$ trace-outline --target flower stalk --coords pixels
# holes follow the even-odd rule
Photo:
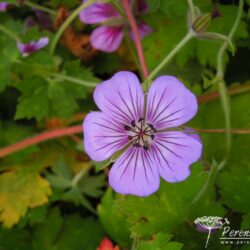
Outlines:
[[[191,31],[189,31],[183,38],[175,47],[162,61],[150,74],[147,78],[143,84],[144,89],[146,84],[146,83],[152,81],[158,74],[170,61],[189,41],[195,36],[193,32]]]
[[[137,51],[141,66],[141,68],[144,78],[148,78],[146,77],[150,74],[149,73],[146,62],[142,47],[139,31],[131,9],[128,0],[122,0],[123,5],[128,19],[130,25],[133,33],[134,34],[134,38]]]
[[[11,38],[17,42],[21,40],[18,36],[19,35],[17,35],[11,30],[0,23],[0,31],[1,31]]]
[[[32,8],[42,11],[51,15],[54,16],[56,15],[56,11],[53,10],[44,6],[42,6],[36,3],[26,0],[24,1],[24,5],[25,5]]]
[[[231,126],[230,101],[230,97],[228,93],[226,85],[223,78],[224,78],[224,70],[223,59],[228,43],[224,42],[220,48],[217,57],[217,72],[216,77],[218,80],[218,84],[220,97],[222,108],[224,112],[225,125],[226,129],[226,153],[224,163],[226,162],[230,154],[231,150],[232,139],[231,132]],[[244,1],[245,0],[240,0],[238,12],[234,23],[228,35],[228,40],[230,41],[233,37],[238,27],[243,13]],[[225,164],[221,164],[219,169],[223,168]]]

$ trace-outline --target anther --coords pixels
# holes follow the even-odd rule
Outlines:
[[[132,127],[136,127],[134,126],[136,125],[134,120],[132,121],[131,122]]]
[[[151,129],[152,130],[155,132],[156,132],[156,129],[152,126],[154,125],[149,124],[148,125]]]
[[[128,138],[128,140],[132,140],[133,138],[133,137],[129,135]]]
[[[131,127],[126,125],[124,125],[124,129],[130,131],[131,129]]]
[[[144,150],[148,150],[150,148],[146,145],[144,145],[143,148]]]
[[[155,137],[155,136],[156,135],[152,135],[150,136],[153,141]]]
[[[141,147],[140,143],[136,143],[132,145],[135,147]]]
[[[144,118],[139,118],[138,122],[144,121]]]

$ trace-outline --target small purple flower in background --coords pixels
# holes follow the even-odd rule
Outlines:
[[[0,12],[3,12],[7,10],[8,9],[9,3],[7,2],[0,2]]]
[[[91,44],[96,49],[106,52],[113,52],[118,49],[123,39],[124,35],[124,29],[126,26],[126,21],[114,7],[109,3],[94,3],[80,13],[80,17],[81,21],[87,24],[100,24],[101,26],[96,28],[92,33],[90,38]],[[134,12],[134,16],[138,17],[141,14],[147,10],[147,6],[144,0],[137,0],[135,5]],[[150,27],[146,25],[143,21],[138,21],[138,26],[141,38],[148,34],[152,31]],[[133,40],[133,35],[130,30],[130,36]]]
[[[136,75],[130,72],[119,72],[110,79],[97,86],[94,93],[94,100],[101,112],[92,112],[86,116],[83,124],[84,132],[84,146],[87,153],[94,161],[102,161],[108,159],[117,151],[124,150],[112,167],[109,174],[109,182],[112,188],[117,192],[124,194],[132,194],[140,196],[146,196],[151,194],[159,188],[160,180],[160,176],[168,182],[178,182],[187,178],[190,173],[189,166],[200,158],[202,149],[201,141],[187,132],[174,129],[188,121],[197,113],[197,101],[195,96],[177,79],[171,76],[161,76],[154,81],[148,92],[146,105],[144,101],[144,94],[138,79]]]
[[[27,17],[25,20],[25,24],[27,28],[28,29],[32,27],[37,25],[38,24],[40,29],[43,29],[53,31],[54,27],[53,28],[53,23],[49,15],[48,14],[36,9],[33,9],[33,13],[35,14],[35,18],[32,16]]]
[[[43,37],[36,41],[30,41],[30,42],[26,44],[18,42],[17,45],[17,46],[19,50],[23,56],[24,57],[28,56],[33,53],[39,50],[48,45],[49,41],[48,37]]]

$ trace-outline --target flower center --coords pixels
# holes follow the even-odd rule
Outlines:
[[[36,48],[34,44],[29,44],[25,47],[24,52],[27,53],[31,53],[36,51]]]
[[[124,127],[128,132],[129,133],[128,138],[132,143],[134,147],[142,147],[146,150],[148,150],[150,145],[154,139],[156,130],[151,124],[147,123],[146,123],[144,118],[140,118],[138,121],[132,120],[130,126],[126,125]]]

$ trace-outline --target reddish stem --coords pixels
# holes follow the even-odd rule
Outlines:
[[[204,129],[189,127],[192,129],[200,133],[226,133],[226,129]],[[231,129],[230,132],[232,134],[250,134],[250,129]]]
[[[13,153],[44,141],[48,140],[65,136],[74,135],[72,134],[82,133],[82,127],[81,125],[77,125],[71,127],[59,129],[51,131],[42,132],[41,134],[28,138],[16,143],[1,149],[0,152],[0,158],[8,155]]]
[[[141,66],[142,71],[144,78],[148,78],[147,77],[149,74],[143,51],[140,37],[139,30],[136,23],[135,19],[132,13],[130,5],[128,0],[122,0],[123,5],[131,28],[134,35],[134,39],[137,51]]]
[[[250,83],[248,82],[242,85],[238,85],[234,86],[228,88],[228,91],[230,95],[234,95],[242,93],[249,91],[250,91]],[[204,94],[200,96],[197,98],[199,103],[199,104],[204,103],[217,99],[219,96],[219,92],[213,92],[205,94]]]
[[[21,150],[44,141],[65,136],[70,136],[82,132],[82,127],[81,125],[77,125],[71,127],[58,129],[51,131],[42,132],[41,134],[25,139],[24,140],[11,145],[0,149],[0,158]],[[249,91],[250,89],[250,83],[245,83],[247,84],[236,86],[230,87],[229,90],[230,95],[233,95]],[[218,92],[212,92],[212,93],[201,95],[203,96],[198,97],[198,99],[199,103],[204,103],[218,98],[219,96]],[[216,133],[225,133],[225,129],[202,129],[194,128],[197,132]],[[233,129],[232,128],[231,133],[240,134],[248,134],[250,133],[250,129]],[[76,120],[82,119],[85,115],[86,114],[78,114]]]

